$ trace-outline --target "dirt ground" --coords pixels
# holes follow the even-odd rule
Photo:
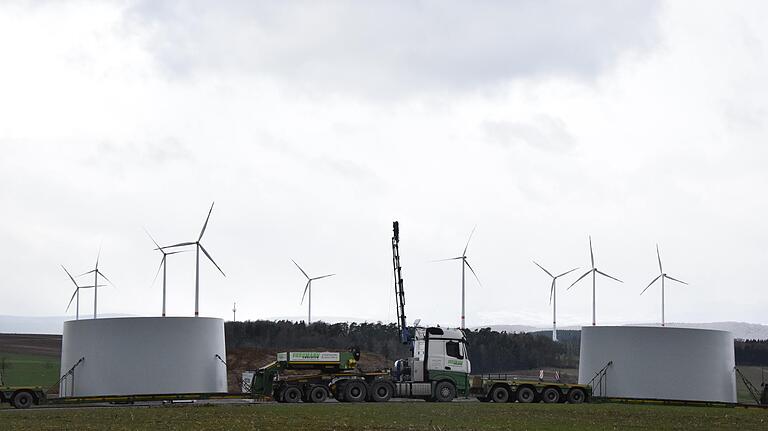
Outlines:
[[[60,358],[61,353],[62,335],[23,334],[4,334],[0,333],[0,353],[6,353],[36,355]]]

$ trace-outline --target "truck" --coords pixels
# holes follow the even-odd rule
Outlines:
[[[258,370],[254,375],[251,385],[252,395],[269,397],[279,402],[322,402],[330,398],[345,402],[385,402],[392,398],[410,398],[438,402],[449,402],[459,397],[465,398],[474,397],[481,401],[529,403],[539,401],[550,403],[562,402],[581,403],[590,399],[591,389],[590,385],[567,384],[556,381],[547,381],[507,375],[471,375],[471,362],[465,332],[459,328],[420,327],[417,322],[411,327],[406,325],[404,286],[399,249],[399,223],[394,221],[392,243],[398,328],[400,342],[409,346],[410,356],[395,361],[393,368],[369,372],[360,370],[357,364],[360,358],[360,351],[354,348],[347,352],[283,352],[278,354],[276,360]]]

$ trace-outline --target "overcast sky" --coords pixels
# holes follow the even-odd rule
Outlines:
[[[592,235],[598,268],[625,281],[597,280],[597,323],[655,322],[660,320],[660,289],[639,293],[658,273],[654,244],[659,243],[666,272],[691,286],[667,284],[667,321],[701,322],[727,320],[767,323],[768,164],[768,6],[765,2],[641,1],[378,2],[148,2],[2,2],[0,15],[0,315],[62,316],[73,288],[59,264],[79,273],[91,269],[102,242],[101,269],[117,286],[99,290],[99,312],[159,316],[162,284],[152,280],[161,258],[141,228],[146,226],[163,245],[196,239],[212,200],[216,203],[203,243],[227,275],[224,279],[207,260],[201,264],[201,315],[231,318],[232,301],[238,302],[238,320],[305,315],[307,306],[299,304],[305,280],[291,262],[292,257],[312,275],[338,273],[313,285],[313,315],[392,321],[395,315],[390,243],[392,220],[400,220],[408,318],[458,326],[460,313],[460,263],[429,261],[460,255],[473,226],[478,225],[467,254],[483,285],[467,279],[467,324],[550,324],[549,278],[530,261],[534,259],[553,271],[589,267],[588,235]],[[170,256],[168,276],[168,308],[171,315],[192,315],[194,308],[194,253]],[[565,291],[580,270],[561,282],[557,309],[561,325],[591,322],[591,285],[587,282]],[[92,313],[92,293],[82,296],[81,314]]]

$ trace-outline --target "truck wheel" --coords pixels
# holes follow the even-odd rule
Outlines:
[[[509,391],[505,387],[501,386],[497,386],[492,389],[490,394],[490,398],[493,402],[498,403],[506,403],[509,398]]]
[[[387,402],[392,398],[393,394],[393,388],[389,383],[382,381],[377,382],[373,383],[371,390],[371,397],[372,401],[377,402]]]
[[[350,382],[345,385],[344,392],[344,397],[345,401],[350,402],[361,402],[365,400],[367,393],[365,384],[359,381],[354,380]]]
[[[542,394],[542,398],[545,403],[558,403],[560,399],[561,395],[559,390],[549,387],[551,388],[545,388]]]
[[[521,403],[532,403],[535,399],[535,393],[533,389],[529,387],[522,387],[517,390],[517,400]]]
[[[25,409],[30,407],[34,402],[34,398],[31,393],[25,391],[21,391],[14,394],[12,401],[13,406],[18,409]]]
[[[296,403],[300,401],[302,397],[302,394],[300,389],[296,387],[288,387],[283,391],[282,398],[286,403]]]
[[[315,386],[310,389],[308,396],[308,401],[314,403],[321,403],[325,402],[328,396],[327,390],[321,386]]]
[[[456,392],[455,386],[452,383],[445,381],[439,383],[435,386],[434,393],[434,401],[441,402],[450,402],[455,398]]]
[[[584,391],[578,388],[574,388],[569,391],[567,395],[567,399],[568,403],[573,404],[579,404],[584,402],[586,397]]]

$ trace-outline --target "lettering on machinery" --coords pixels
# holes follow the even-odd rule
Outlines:
[[[337,352],[290,352],[290,361],[315,362],[338,362],[340,359],[340,354]]]

